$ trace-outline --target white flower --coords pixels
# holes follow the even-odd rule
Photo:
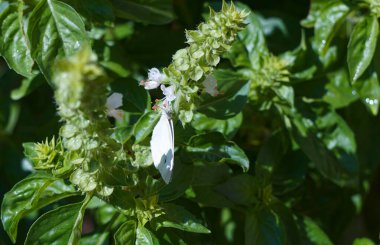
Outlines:
[[[123,95],[119,93],[112,93],[107,99],[106,105],[107,109],[107,114],[109,117],[113,117],[117,120],[120,120],[122,117],[124,113],[122,110],[120,110],[116,109],[120,107],[123,105],[122,101]]]
[[[160,73],[160,72],[157,68],[153,68],[148,70],[148,80],[151,81],[155,81],[159,83],[164,79],[164,75]]]
[[[140,80],[140,84],[142,87],[143,85],[146,90],[156,89],[160,84],[159,82],[153,81],[146,81],[142,80],[141,82]]]
[[[176,99],[176,96],[174,94],[174,86],[165,87],[164,85],[161,85],[161,91],[162,89],[164,96],[165,94],[165,100],[169,102],[170,102]]]
[[[140,83],[140,85],[145,86],[143,87],[147,90],[156,89],[161,83],[165,76],[166,75],[161,74],[159,70],[157,68],[153,68],[148,70],[148,80],[146,81],[142,80]]]
[[[210,94],[212,96],[216,96],[220,93],[219,92],[217,88],[217,81],[212,75],[208,75],[205,79],[202,84],[204,85],[206,93]]]

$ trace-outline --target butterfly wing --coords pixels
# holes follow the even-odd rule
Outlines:
[[[160,118],[153,131],[152,138],[150,143],[151,145],[151,149],[153,160],[155,166],[159,171],[165,183],[169,183],[171,179],[172,175],[172,171],[174,163],[174,138],[173,123],[171,119],[164,112]]]

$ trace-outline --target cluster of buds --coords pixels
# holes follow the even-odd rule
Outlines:
[[[117,118],[121,117],[122,111],[116,109],[122,105],[122,95],[116,93],[112,95],[107,99],[109,81],[104,72],[96,63],[96,56],[88,49],[84,49],[76,55],[61,61],[57,64],[55,75],[53,81],[56,87],[55,96],[58,107],[58,113],[61,118],[63,125],[60,130],[60,137],[64,150],[62,154],[62,174],[69,175],[72,183],[76,185],[84,192],[91,192],[95,191],[100,195],[111,195],[112,189],[101,182],[98,177],[103,166],[113,161],[107,156],[115,155],[118,148],[117,144],[110,136],[109,130],[111,127],[106,115]]]
[[[161,72],[157,68],[153,68],[148,71],[148,79],[139,83],[146,89],[154,89],[160,86],[165,96],[165,100],[171,102],[176,99],[173,105],[173,111],[184,124],[191,121],[194,109],[196,108],[194,99],[200,88],[204,91],[212,96],[218,95],[217,84],[216,80],[211,75],[214,68],[220,61],[220,56],[229,49],[238,32],[244,28],[244,20],[249,14],[244,11],[238,11],[233,4],[229,5],[224,2],[223,3],[221,12],[216,12],[210,8],[210,15],[208,21],[200,24],[196,30],[186,31],[187,42],[189,46],[179,50],[174,54],[172,63]],[[166,83],[169,87],[161,85]]]

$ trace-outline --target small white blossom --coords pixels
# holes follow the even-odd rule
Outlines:
[[[151,81],[155,81],[159,83],[161,83],[164,78],[164,75],[160,73],[160,72],[157,68],[153,68],[148,70],[148,80]]]
[[[169,102],[170,102],[176,99],[176,96],[174,94],[174,86],[170,86],[166,87],[163,85],[161,85],[161,91],[162,89],[164,96],[165,94],[165,100]]]
[[[106,105],[107,109],[107,114],[109,117],[113,117],[117,120],[120,120],[122,117],[124,113],[122,110],[120,110],[116,109],[120,107],[123,105],[122,101],[123,95],[119,93],[112,93],[107,99]]]
[[[157,68],[153,68],[148,70],[148,80],[146,81],[142,80],[140,83],[140,85],[145,86],[143,87],[147,90],[155,89],[159,87],[161,83],[164,78],[164,76]]]
[[[204,85],[206,93],[210,94],[212,96],[216,96],[220,93],[219,92],[217,88],[217,81],[212,75],[208,75],[205,79],[202,84]]]
[[[160,82],[154,81],[148,81],[150,80],[146,81],[142,80],[141,82],[140,80],[140,84],[142,87],[143,85],[146,90],[156,89],[158,86],[159,88]]]

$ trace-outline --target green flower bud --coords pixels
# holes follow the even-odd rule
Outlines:
[[[237,11],[233,4],[229,5],[223,2],[222,11],[217,13],[211,9],[209,18],[205,23],[201,23],[196,30],[192,30],[186,31],[186,35],[188,47],[177,51],[174,55],[172,64],[167,68],[162,69],[167,77],[163,83],[180,85],[175,87],[179,90],[174,92],[177,97],[174,108],[174,112],[178,114],[180,119],[185,123],[190,122],[193,114],[191,110],[196,108],[193,98],[198,95],[196,93],[198,88],[195,82],[203,80],[205,76],[211,73],[213,69],[220,61],[220,56],[229,49],[237,34],[245,25],[243,21],[249,15],[244,11]],[[186,106],[184,102],[192,104]],[[180,107],[184,105],[186,108]],[[190,89],[196,87],[197,89]],[[184,94],[182,96],[177,94]]]
[[[63,149],[60,141],[56,142],[54,136],[49,142],[47,138],[45,142],[39,143],[23,143],[25,157],[26,156],[30,160],[36,170],[41,169],[39,170],[47,169],[51,169],[55,167],[63,151]]]
[[[132,149],[134,153],[134,158],[132,161],[132,166],[137,167],[147,167],[153,164],[153,161],[151,153],[150,146],[145,146],[137,144],[136,144],[132,146]]]

